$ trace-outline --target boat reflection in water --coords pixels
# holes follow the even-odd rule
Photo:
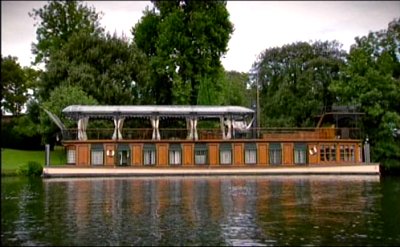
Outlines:
[[[44,205],[47,219],[62,232],[64,239],[62,244],[71,245],[81,244],[130,245],[233,245],[237,246],[250,245],[288,245],[311,244],[315,245],[328,244],[354,245],[365,244],[382,244],[382,229],[376,231],[377,224],[382,226],[380,216],[381,211],[380,182],[379,176],[308,176],[181,177],[93,178],[44,179],[45,199]],[[385,241],[398,242],[399,238]],[[59,234],[53,230],[46,234]]]

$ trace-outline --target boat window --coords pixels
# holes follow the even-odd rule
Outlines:
[[[226,164],[231,164],[232,162],[232,144],[230,143],[221,143],[219,147],[220,149],[220,163],[221,165]]]
[[[354,162],[355,160],[355,146],[354,144],[352,145],[340,145],[340,160],[346,162]]]
[[[67,149],[67,164],[75,164],[76,162],[76,151],[74,146],[68,146]]]
[[[203,165],[207,163],[207,157],[208,149],[206,144],[202,143],[196,143],[195,146],[195,164],[199,165]]]
[[[269,146],[269,156],[270,164],[274,165],[278,165],[281,164],[282,160],[282,152],[281,143],[270,143]]]
[[[179,144],[170,144],[169,147],[169,161],[170,165],[179,165],[181,164],[182,150],[181,145]]]
[[[336,161],[336,145],[334,144],[321,144],[320,147],[320,161]]]
[[[307,162],[307,155],[306,157],[307,151],[307,145],[304,143],[295,143],[294,146],[294,163],[297,164],[306,164]]]
[[[104,159],[104,148],[102,144],[92,144],[91,147],[91,164],[94,165],[103,165]]]
[[[156,163],[156,148],[154,144],[144,144],[143,149],[143,164],[146,165],[155,165]]]
[[[245,143],[245,163],[248,164],[256,164],[257,160],[257,148],[256,143]]]

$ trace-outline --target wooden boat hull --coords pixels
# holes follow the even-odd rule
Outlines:
[[[122,176],[176,176],[223,175],[288,175],[311,174],[340,174],[375,175],[379,175],[380,171],[379,164],[373,163],[369,164],[339,165],[324,165],[280,167],[242,167],[238,168],[220,167],[204,167],[194,168],[176,167],[172,168],[144,167],[78,167],[74,166],[44,167],[43,172],[43,177],[99,177]]]

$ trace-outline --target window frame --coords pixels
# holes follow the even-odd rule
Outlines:
[[[319,145],[320,157],[320,162],[336,162],[337,160],[337,144],[335,143],[324,143]]]
[[[96,166],[100,166],[104,165],[105,160],[104,157],[104,148],[103,144],[91,144],[90,157],[91,165]],[[101,153],[102,162],[100,163],[95,163],[93,159],[94,157],[93,153],[97,153],[97,152]]]
[[[274,165],[279,166],[277,165],[282,165],[282,144],[280,143],[270,143],[269,146],[269,163],[270,165]],[[276,153],[280,153],[279,154],[279,160],[276,160],[275,157],[278,157],[277,155],[271,155]]]
[[[194,150],[194,161],[195,165],[207,165],[209,163],[208,160],[208,148],[207,144],[203,143],[195,143]],[[204,163],[198,163],[196,157],[199,156],[204,156]],[[198,155],[195,153],[199,151],[204,152],[204,155]]]
[[[168,153],[168,157],[169,165],[175,166],[179,166],[182,165],[182,148],[181,144],[170,144],[169,147]],[[179,158],[179,163],[175,163],[176,160],[174,159]],[[173,156],[172,158],[171,153],[171,151]],[[179,156],[175,156],[178,154],[179,154]],[[172,159],[173,157],[173,161]]]
[[[144,144],[142,153],[143,155],[143,165],[146,166],[155,166],[157,163],[157,153],[155,144]],[[149,163],[146,163],[146,153],[151,155],[150,156]]]
[[[250,165],[256,165],[258,161],[257,152],[257,144],[255,143],[245,143],[244,148],[244,160],[245,164]],[[254,157],[255,155],[255,160],[253,161],[249,161],[250,157],[248,157],[248,154],[250,154],[250,152],[255,152]]]
[[[77,160],[75,159],[77,158],[76,155],[76,147],[74,146],[67,146],[66,149],[66,158],[67,158],[66,160],[67,164],[75,165]],[[68,152],[73,151],[73,162],[69,162],[70,160],[70,153]]]
[[[219,147],[219,151],[220,165],[231,165],[233,160],[232,143],[220,143]],[[223,159],[224,156],[222,155],[226,152],[229,152],[230,158],[229,162],[222,162],[226,159]]]
[[[299,165],[305,165],[308,163],[307,148],[307,144],[305,143],[294,143],[293,154],[293,158],[294,164]],[[303,158],[304,160],[301,159],[301,155],[299,156],[296,155],[299,154],[301,153],[303,154]],[[297,158],[299,158],[299,161],[297,161]]]

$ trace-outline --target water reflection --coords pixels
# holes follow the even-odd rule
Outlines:
[[[6,191],[2,190],[2,215],[7,214],[6,219],[2,220],[2,244],[39,245],[210,245],[251,246],[280,245],[382,245],[382,241],[388,245],[397,245],[400,239],[398,226],[391,221],[400,219],[398,211],[390,215],[385,215],[384,211],[389,209],[383,200],[382,181],[376,176],[308,176],[234,177],[190,177],[134,178],[46,179],[33,182],[29,181],[19,189],[9,187],[12,183],[6,183]],[[398,181],[390,189],[400,193],[400,185]],[[397,197],[388,203],[400,205]],[[387,225],[394,226],[389,230]]]

